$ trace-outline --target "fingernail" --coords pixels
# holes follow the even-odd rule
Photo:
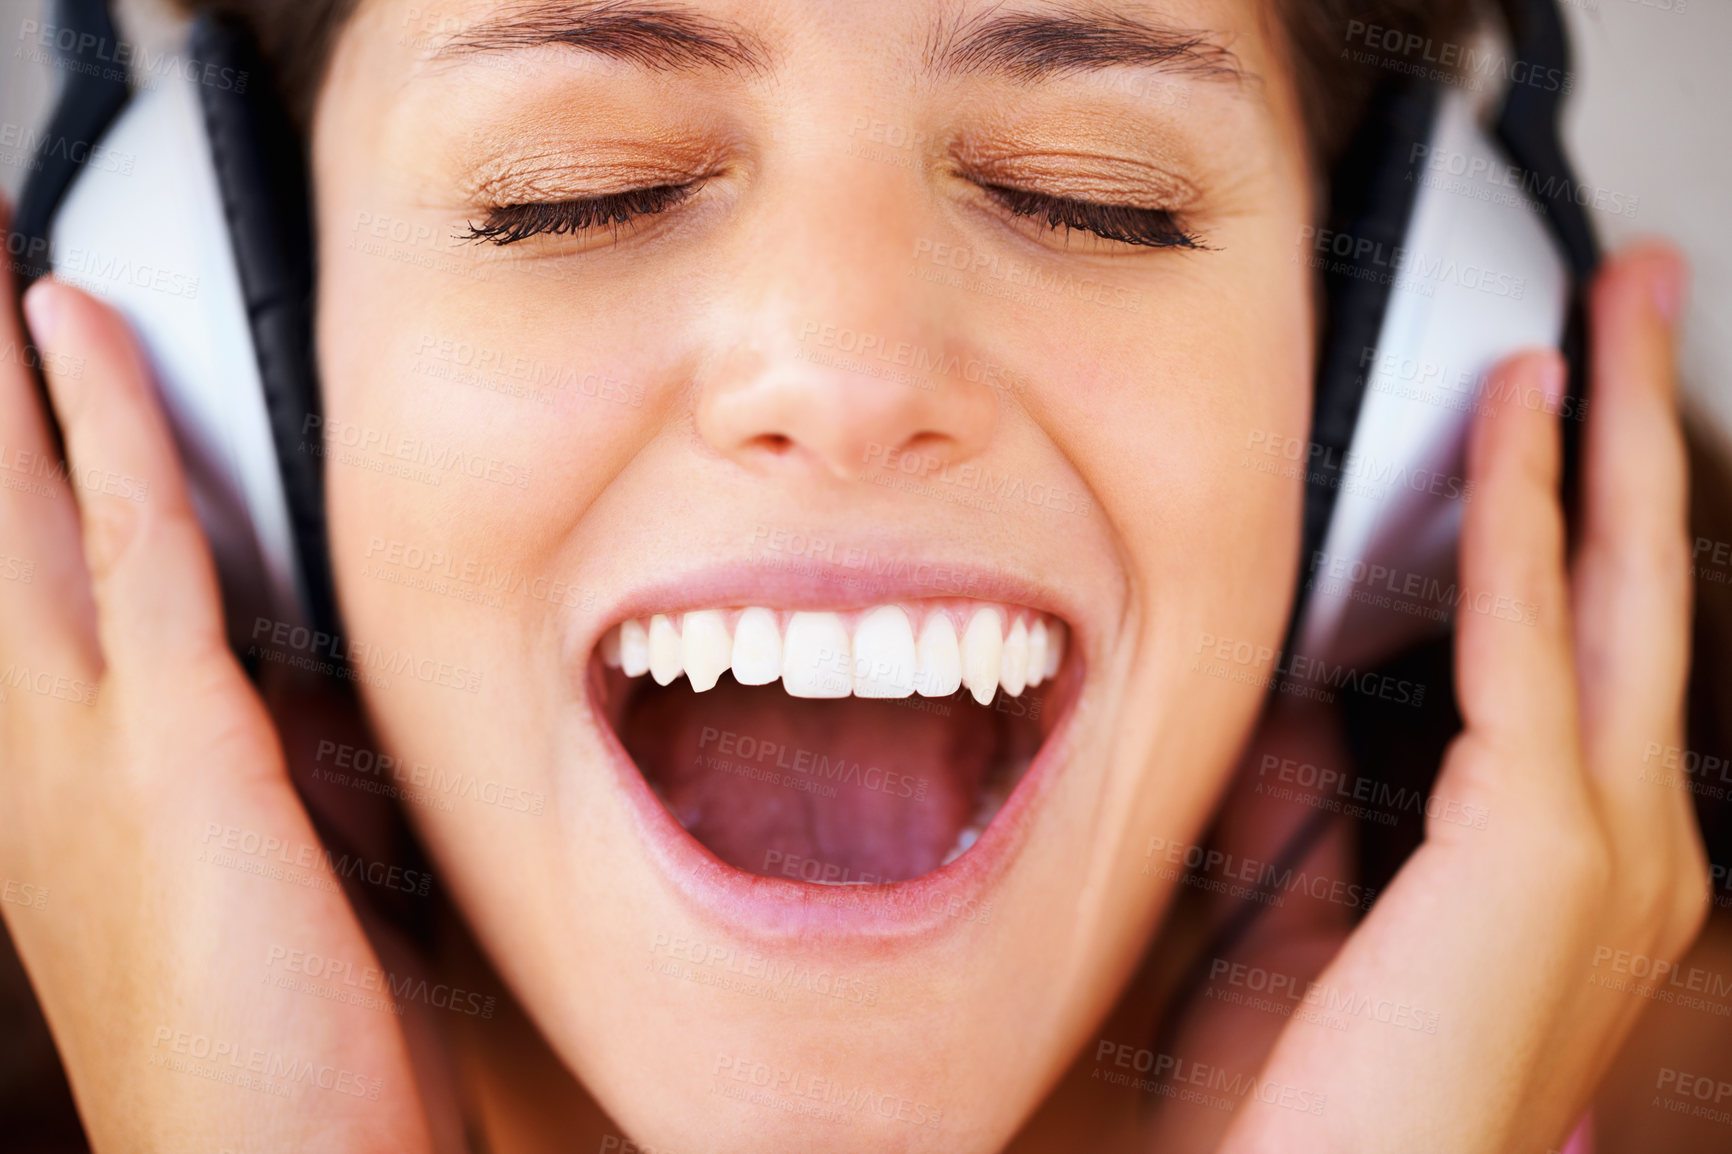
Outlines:
[[[40,347],[53,346],[56,342],[62,311],[59,295],[48,282],[39,282],[28,290],[23,300],[23,307],[33,341]]]
[[[1567,382],[1567,366],[1562,356],[1555,353],[1551,353],[1542,358],[1537,371],[1537,383],[1545,398],[1547,412],[1555,410],[1564,393]]]
[[[1676,326],[1681,313],[1685,291],[1686,272],[1683,262],[1675,259],[1659,262],[1651,274],[1650,287],[1651,298],[1656,311],[1669,326]]]

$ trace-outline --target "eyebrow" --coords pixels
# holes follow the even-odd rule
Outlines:
[[[1004,12],[993,8],[937,33],[928,45],[926,68],[934,74],[995,74],[1023,83],[1119,67],[1151,67],[1206,79],[1242,83],[1248,77],[1235,55],[1206,32],[1148,23],[1121,13],[1092,8],[1060,7],[1047,10]]]
[[[765,71],[769,55],[759,40],[742,27],[713,18],[682,4],[637,0],[532,0],[512,6],[491,18],[456,32],[432,54],[438,60],[540,47],[566,45],[655,71],[706,69],[741,72]]]
[[[1206,32],[1148,23],[1118,12],[1071,6],[1029,11],[1002,11],[997,6],[953,25],[940,24],[930,37],[925,55],[925,70],[934,75],[989,74],[1026,82],[1117,67],[1149,67],[1207,79],[1243,82],[1248,76],[1233,53]],[[743,26],[716,19],[676,0],[527,0],[453,34],[431,55],[437,60],[552,46],[568,46],[655,71],[710,69],[737,72],[765,72],[772,56],[761,40]]]

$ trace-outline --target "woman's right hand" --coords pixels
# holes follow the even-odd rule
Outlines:
[[[67,452],[63,472],[23,353],[0,365],[0,551],[0,603],[0,876],[11,896],[0,908],[50,1025],[95,1150],[230,1150],[427,1151],[433,1147],[400,1022],[384,989],[373,1004],[339,1001],[280,985],[295,958],[317,957],[358,974],[382,970],[293,787],[268,713],[227,646],[215,571],[142,357],[121,316],[65,284],[39,283],[25,301]],[[9,273],[0,273],[0,349],[23,350]]]

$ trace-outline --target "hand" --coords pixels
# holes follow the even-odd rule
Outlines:
[[[1672,323],[1682,295],[1682,260],[1656,245],[1610,261],[1591,294],[1592,382],[1585,435],[1579,543],[1568,561],[1558,490],[1561,440],[1554,415],[1528,405],[1561,389],[1563,362],[1554,352],[1525,354],[1500,367],[1474,429],[1468,464],[1476,495],[1464,512],[1460,578],[1469,598],[1482,591],[1536,608],[1532,623],[1466,610],[1457,615],[1457,697],[1466,724],[1444,760],[1422,845],[1354,930],[1344,909],[1318,902],[1270,911],[1237,957],[1275,973],[1317,975],[1316,988],[1353,1004],[1405,1008],[1405,1022],[1360,1013],[1276,1015],[1214,1006],[1186,1023],[1180,1052],[1248,1071],[1278,1032],[1253,1093],[1232,1113],[1222,1152],[1546,1151],[1563,1145],[1645,1002],[1600,982],[1615,951],[1677,959],[1697,934],[1707,913],[1706,860],[1687,791],[1650,749],[1682,746],[1690,605],[1685,459],[1674,394]],[[1300,706],[1277,706],[1260,741],[1321,765],[1344,765],[1345,754]],[[1241,845],[1275,846],[1306,814],[1292,804],[1256,801],[1227,817],[1223,835]],[[1320,844],[1305,868],[1343,878],[1348,858],[1339,836]],[[1189,1126],[1167,1119],[1164,1132],[1220,1129],[1198,1110]]]
[[[432,1141],[396,1014],[267,984],[273,950],[300,950],[362,968],[378,965],[354,911],[325,863],[317,835],[289,780],[272,721],[226,645],[214,568],[141,355],[119,315],[69,286],[43,281],[25,301],[65,443],[69,468],[61,472],[37,394],[21,356],[0,365],[0,447],[7,469],[0,492],[0,550],[29,567],[30,578],[0,585],[0,877],[47,889],[40,908],[10,902],[0,908],[52,1029],[93,1147],[98,1150],[284,1149],[429,1151]],[[23,349],[9,276],[0,283],[0,349]]]

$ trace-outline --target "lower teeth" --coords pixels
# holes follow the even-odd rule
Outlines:
[[[943,858],[942,864],[946,866],[961,856],[976,842],[983,830],[974,824],[960,832],[956,845]]]

